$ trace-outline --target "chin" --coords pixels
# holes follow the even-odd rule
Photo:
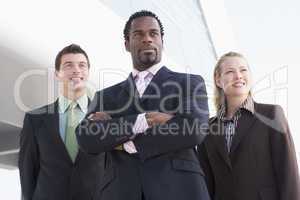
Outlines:
[[[77,84],[73,86],[73,91],[77,91],[75,92],[83,90],[86,88],[85,84],[81,83]]]
[[[249,92],[235,92],[237,93],[233,93],[232,96],[239,97],[243,97],[248,96]]]
[[[154,57],[150,58],[152,57],[148,57],[144,59],[139,60],[141,61],[139,62],[146,66],[151,66],[157,63],[158,63],[156,58]]]
[[[244,90],[231,90],[233,91],[228,91],[227,94],[225,93],[226,96],[233,97],[242,97],[249,94],[249,91],[247,90],[248,91]]]

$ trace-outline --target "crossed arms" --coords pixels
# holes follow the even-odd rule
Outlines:
[[[206,90],[204,82],[200,76],[194,76],[191,81],[192,84],[183,93],[180,105],[181,111],[176,113],[149,112],[145,114],[147,123],[149,127],[142,133],[136,133],[132,130],[139,114],[135,114],[123,116],[113,117],[107,113],[100,110],[100,100],[101,91],[97,93],[91,105],[93,108],[77,128],[76,131],[78,142],[81,148],[88,153],[96,154],[113,150],[118,146],[132,140],[138,152],[141,159],[145,159],[162,154],[186,148],[192,148],[196,145],[201,143],[205,137],[204,130],[207,126],[208,116],[208,110]],[[103,101],[107,100],[105,97]]]

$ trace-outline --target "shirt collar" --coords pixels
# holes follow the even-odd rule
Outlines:
[[[254,103],[253,99],[251,95],[250,94],[242,104],[236,113],[237,114],[239,114],[241,109],[243,109],[253,114],[254,114]],[[229,120],[227,119],[226,118],[226,102],[222,104],[220,109],[217,114],[218,118],[224,121],[225,120]]]
[[[159,70],[160,70],[163,65],[161,62],[158,63],[152,66],[146,70],[144,70],[150,72],[154,77]],[[138,70],[134,68],[132,72],[133,79],[134,77],[135,79],[136,75],[141,71],[138,71]]]
[[[72,102],[73,101],[69,99],[62,95],[60,95],[58,99],[59,107],[59,113],[65,113],[69,106]],[[80,98],[76,100],[76,102],[79,106],[79,108],[80,108],[82,112],[86,112],[88,107],[88,98],[86,94],[80,97]]]

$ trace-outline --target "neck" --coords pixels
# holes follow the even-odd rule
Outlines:
[[[247,95],[243,96],[231,97],[226,97],[227,108],[226,117],[227,118],[231,119],[234,115],[235,113],[240,107],[247,98],[249,96]]]
[[[162,61],[158,61],[156,62],[155,62],[151,64],[145,65],[147,64],[138,64],[134,62],[133,61],[133,66],[136,70],[140,71],[144,71],[154,66],[155,65],[156,65]]]
[[[86,89],[82,89],[82,90],[75,91],[63,90],[61,94],[66,98],[70,100],[74,101],[80,98],[81,97],[85,94],[86,94]]]
[[[144,71],[148,69],[154,65],[150,66],[146,66],[142,65],[144,66],[134,66],[135,69],[139,71]]]

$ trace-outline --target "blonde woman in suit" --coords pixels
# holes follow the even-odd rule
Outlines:
[[[209,126],[208,135],[203,143],[198,148],[200,160],[206,176],[206,181],[212,200],[300,200],[300,189],[298,169],[295,150],[288,124],[281,107],[277,105],[255,103],[252,97],[250,88],[252,83],[250,70],[247,61],[240,53],[230,52],[221,57],[217,63],[214,72],[215,94],[215,103],[217,111],[217,115],[209,120]]]

